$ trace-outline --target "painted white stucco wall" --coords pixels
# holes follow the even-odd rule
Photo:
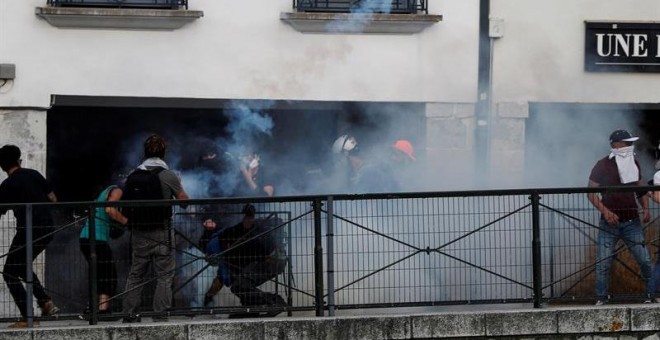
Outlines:
[[[430,14],[443,14],[445,19],[417,35],[378,35],[304,34],[296,31],[279,19],[280,12],[291,12],[291,0],[255,0],[247,2],[231,0],[190,0],[190,10],[204,10],[204,17],[176,31],[97,30],[89,29],[58,29],[35,15],[35,7],[46,5],[46,0],[0,0],[0,63],[16,63],[16,81],[0,90],[0,107],[23,106],[48,106],[50,94],[108,96],[214,98],[316,100],[395,101],[472,102],[476,99],[478,20],[478,1],[435,1],[430,4]]]
[[[491,16],[504,19],[504,37],[496,40],[494,46],[494,99],[498,102],[521,102],[534,101],[557,102],[612,103],[655,103],[659,102],[660,75],[639,73],[590,73],[584,71],[585,37],[585,21],[618,21],[651,22],[660,19],[660,2],[652,0],[609,0],[605,2],[594,0],[554,0],[550,1],[532,0],[492,0]]]

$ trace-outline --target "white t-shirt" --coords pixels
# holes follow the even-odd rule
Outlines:
[[[659,171],[655,173],[653,179],[653,184],[656,185],[660,185],[660,171]]]

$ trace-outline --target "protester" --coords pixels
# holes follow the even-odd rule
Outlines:
[[[260,156],[256,153],[248,153],[240,158],[239,165],[239,169],[241,176],[236,192],[234,196],[246,197],[273,196],[275,189],[271,179],[267,175],[263,173]]]
[[[95,233],[95,245],[97,264],[97,280],[98,308],[99,313],[103,314],[111,312],[109,299],[116,292],[117,277],[117,273],[113,257],[112,250],[109,243],[110,238],[118,238],[122,233],[128,221],[126,217],[115,207],[109,206],[100,206],[95,209],[94,229]],[[125,183],[126,175],[123,171],[113,175],[113,184],[108,186],[99,193],[96,198],[96,202],[115,202],[120,200],[123,194],[122,187]],[[80,233],[80,248],[89,265],[91,263],[91,254],[90,233],[89,221],[86,221]],[[117,223],[122,226],[116,226]]]
[[[352,188],[352,192],[361,193],[369,193],[398,192],[405,188],[410,188],[411,176],[409,172],[411,164],[415,163],[414,150],[412,144],[406,140],[397,140],[392,144],[381,150],[377,149],[371,151],[364,159],[355,170],[355,177]]]
[[[164,207],[143,207],[131,209],[125,208],[131,231],[132,263],[127,280],[123,305],[124,323],[139,322],[141,318],[136,312],[141,300],[141,294],[150,265],[152,266],[156,277],[156,287],[153,296],[153,311],[158,314],[153,317],[154,321],[168,321],[168,317],[163,314],[172,306],[172,283],[175,272],[176,263],[175,258],[174,232],[171,225],[172,211],[170,206]],[[152,135],[144,142],[144,162],[128,177],[124,194],[124,200],[140,200],[150,197],[141,195],[154,193],[159,199],[177,199],[184,200],[189,198],[182,186],[179,177],[171,170],[163,159],[167,149],[166,141],[158,135]]]
[[[248,204],[242,209],[243,217],[242,221],[227,229],[218,231],[212,221],[206,220],[204,226],[206,230],[203,242],[209,259],[218,266],[217,276],[206,294],[205,298],[207,305],[214,295],[224,286],[231,286],[231,290],[240,300],[242,306],[285,306],[286,302],[278,294],[263,292],[258,287],[283,272],[286,264],[286,257],[283,247],[279,246],[282,240],[277,231],[270,228],[274,227],[266,220],[255,220],[256,208]],[[255,313],[249,313],[245,316],[259,316]],[[260,237],[256,237],[263,233]]]
[[[638,210],[637,200],[642,208],[642,220],[647,223],[650,219],[647,196],[636,192],[607,192],[600,195],[596,193],[589,193],[588,198],[592,205],[601,213],[597,243],[597,255],[595,268],[597,305],[608,303],[608,286],[611,264],[618,240],[622,239],[639,264],[646,289],[647,302],[651,302],[650,298],[654,291],[651,260],[647,249],[644,243],[644,233]],[[634,148],[633,144],[639,137],[633,137],[627,130],[615,130],[610,136],[609,140],[612,149],[609,155],[599,160],[593,168],[589,178],[589,187],[612,186],[638,186],[643,185],[639,164],[634,156]]]
[[[216,144],[211,141],[204,141],[200,143],[202,152],[197,161],[196,168],[199,171],[208,179],[206,184],[206,194],[205,196],[209,198],[222,197],[226,195],[225,189],[221,182],[223,174],[227,171],[227,165],[225,160]]]
[[[16,234],[12,240],[3,270],[3,277],[14,300],[22,316],[21,320],[10,325],[9,328],[22,328],[27,327],[27,307],[27,294],[23,284],[25,280],[27,268],[26,249],[26,234],[27,228],[31,228],[32,240],[32,257],[31,262],[46,249],[47,245],[53,238],[52,233],[54,229],[50,208],[42,205],[33,206],[32,217],[32,225],[28,226],[26,222],[26,211],[24,206],[18,207],[0,207],[0,216],[5,214],[11,208],[16,219]],[[0,150],[0,167],[9,176],[0,185],[0,203],[24,204],[31,203],[56,202],[57,200],[51,186],[43,176],[35,170],[21,167],[21,151],[16,145],[5,145]],[[56,314],[59,310],[45,290],[36,274],[32,272],[32,288],[42,315],[49,316]]]
[[[344,193],[353,192],[354,186],[358,171],[363,165],[363,160],[359,154],[360,150],[357,139],[353,136],[345,134],[337,138],[333,143],[331,148],[333,161],[330,165],[331,169],[328,173],[327,184],[325,190],[328,190],[340,193]]]

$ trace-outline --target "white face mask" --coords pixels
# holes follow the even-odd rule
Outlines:
[[[633,157],[634,155],[634,146],[632,145],[630,146],[619,148],[614,149],[616,148],[611,149],[612,154],[615,156],[624,158]]]

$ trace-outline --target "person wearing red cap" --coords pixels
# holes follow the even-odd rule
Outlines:
[[[414,154],[414,149],[411,143],[407,140],[397,140],[393,145],[393,154],[392,156],[393,160],[399,162],[416,161]]]
[[[389,150],[384,150],[380,153],[372,153],[370,158],[366,160],[363,166],[359,168],[356,177],[353,188],[355,192],[364,193],[389,192],[397,192],[411,188],[409,175],[410,165],[416,161],[412,144],[406,140],[397,140],[388,146]]]
[[[624,241],[640,266],[642,277],[646,285],[647,302],[652,302],[651,297],[654,291],[651,259],[644,241],[644,233],[637,204],[638,200],[642,208],[642,220],[647,223],[650,219],[650,214],[648,208],[648,199],[646,195],[633,192],[606,192],[601,194],[595,193],[589,193],[588,198],[592,205],[601,213],[597,243],[597,255],[595,268],[597,305],[607,304],[608,294],[608,284],[612,260],[615,254],[616,244],[620,238]],[[632,136],[627,130],[615,130],[610,136],[611,153],[599,160],[593,168],[589,178],[589,187],[612,186],[639,186],[643,185],[639,164],[635,158],[633,142],[640,138]]]

